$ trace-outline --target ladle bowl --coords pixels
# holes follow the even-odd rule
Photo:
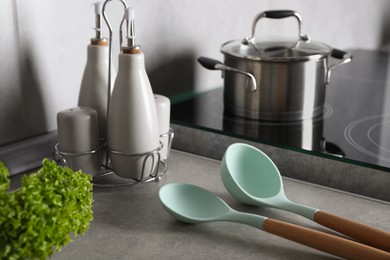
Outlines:
[[[314,221],[322,225],[354,238],[368,245],[390,252],[390,233],[329,213],[304,205],[293,202],[288,199],[284,192],[282,179],[278,169],[271,159],[264,153],[255,147],[241,143],[236,143],[229,146],[222,159],[220,171],[222,180],[224,185],[231,195],[241,202],[248,205],[271,207],[280,209],[295,213]]]
[[[177,183],[165,184],[160,190],[159,195],[160,201],[162,205],[167,211],[171,215],[178,220],[189,223],[201,223],[217,221],[225,221],[246,224],[267,232],[334,255],[350,259],[389,259],[390,253],[385,252],[347,239],[303,227],[276,220],[258,215],[250,214],[237,211],[229,207],[223,200],[212,193],[199,187],[189,184]]]

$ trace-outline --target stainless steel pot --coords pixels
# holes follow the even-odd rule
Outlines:
[[[290,10],[263,11],[255,17],[252,27],[252,36],[241,40],[230,41],[222,45],[221,50],[225,57],[225,64],[202,56],[198,60],[203,66],[209,69],[224,71],[224,100],[225,110],[236,115],[253,119],[279,121],[301,120],[316,117],[322,114],[325,97],[325,87],[329,83],[331,70],[336,66],[351,61],[352,54],[332,48],[325,44],[313,41],[308,36],[301,33],[302,16],[298,13]],[[294,17],[298,20],[299,34],[299,39],[294,41],[278,40],[256,41],[254,36],[258,21],[263,18],[281,19],[279,18]],[[329,57],[340,59],[337,63],[329,65]]]

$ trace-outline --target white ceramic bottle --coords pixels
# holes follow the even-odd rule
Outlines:
[[[102,17],[102,3],[94,3],[96,27],[95,25],[96,36],[91,39],[91,42],[87,48],[87,61],[82,78],[78,101],[78,106],[94,108],[97,112],[98,116],[100,139],[106,138],[107,115],[108,83],[109,55],[109,47],[107,38],[103,38],[101,33]],[[112,67],[111,72],[111,82],[113,83],[113,77],[116,73]]]
[[[139,46],[134,44],[134,23],[132,11],[130,9],[126,16],[126,18],[131,25],[130,33],[128,30],[127,47],[122,47],[122,51],[119,55],[119,62],[118,73],[115,81],[110,103],[108,117],[107,140],[109,155],[114,172],[121,177],[133,179],[140,181],[146,178],[155,169],[158,164],[157,155],[153,154],[147,158],[148,153],[158,149],[159,145],[159,131],[156,106],[151,86],[145,69],[144,56]]]

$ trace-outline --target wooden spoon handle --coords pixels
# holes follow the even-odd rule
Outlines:
[[[376,228],[347,219],[327,212],[321,211],[317,211],[314,217],[314,221],[322,225],[344,234],[361,242],[368,245],[390,252],[390,233]]]
[[[268,218],[264,221],[263,230],[273,234],[299,243],[319,250],[328,253],[344,258],[351,259],[390,259],[390,253],[350,240],[329,234],[303,227],[280,221]]]

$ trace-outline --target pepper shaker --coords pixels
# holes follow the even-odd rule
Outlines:
[[[95,109],[84,107],[75,107],[60,111],[57,115],[58,137],[60,155],[62,152],[62,157],[68,167],[75,171],[80,170],[94,176],[99,172],[100,168],[101,155],[99,149],[99,130],[97,113]]]
[[[168,158],[169,154],[170,146],[169,148],[170,142],[169,144],[170,136],[170,100],[166,97],[162,95],[155,94],[154,96],[155,100],[158,117],[159,128],[160,140],[162,142],[163,146],[161,150],[160,151],[160,155],[162,160],[166,160]]]

